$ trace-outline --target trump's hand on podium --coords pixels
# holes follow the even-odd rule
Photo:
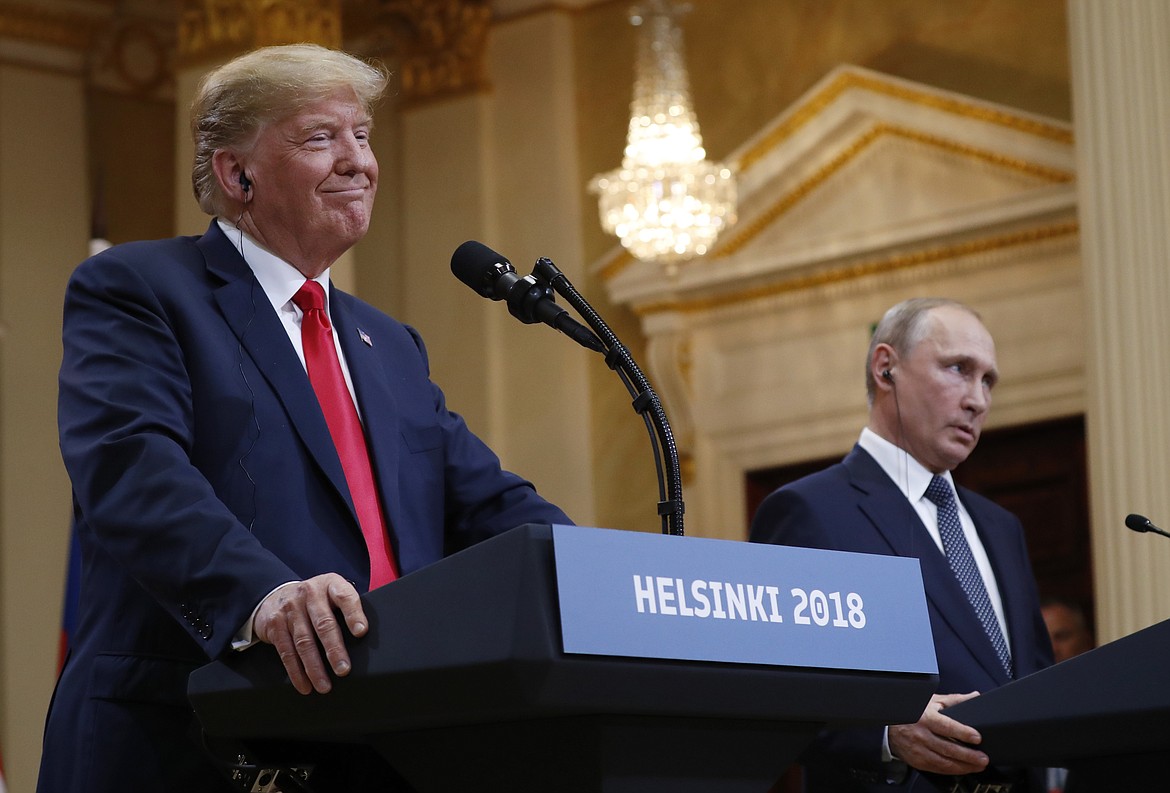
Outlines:
[[[352,584],[338,574],[328,573],[279,588],[267,596],[258,608],[254,621],[255,637],[274,646],[295,689],[302,694],[330,692],[332,685],[329,670],[339,676],[345,676],[351,669],[350,659],[345,646],[345,638],[337,617],[338,611],[351,634],[360,638],[368,629],[368,621],[361,606],[360,595]],[[322,658],[322,648],[328,669]]]

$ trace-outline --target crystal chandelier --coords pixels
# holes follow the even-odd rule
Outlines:
[[[706,160],[698,122],[691,106],[688,76],[684,65],[682,35],[674,17],[682,10],[664,0],[649,0],[645,5],[631,9],[630,22],[640,27],[633,96],[627,141],[621,168],[595,176],[588,187],[599,196],[600,223],[606,231],[619,237],[623,246],[639,259],[673,263],[706,253],[722,229],[735,221],[736,192],[734,178],[728,166]]]

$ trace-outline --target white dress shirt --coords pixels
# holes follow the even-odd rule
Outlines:
[[[936,505],[924,496],[933,474],[908,453],[865,427],[857,444],[870,454],[908,500],[919,516],[940,552],[945,553],[938,525]],[[1004,637],[1011,646],[1000,591],[986,551],[971,517],[956,492],[956,504],[964,533],[979,571]],[[948,470],[940,475],[954,488],[954,482]]]
[[[301,332],[302,310],[291,300],[307,279],[290,264],[258,243],[251,236],[222,219],[217,219],[220,228],[240,253],[254,274],[281,321],[302,364],[306,367]],[[346,384],[360,416],[362,411],[358,405],[349,369],[337,333],[333,333],[334,344]],[[328,269],[313,280],[322,286],[325,296],[325,311],[332,325],[331,307],[330,270]]]

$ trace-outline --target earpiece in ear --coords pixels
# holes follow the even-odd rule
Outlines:
[[[245,172],[241,171],[239,175],[239,183],[241,187],[245,193],[249,192],[252,186],[250,181]]]
[[[894,379],[891,371],[887,368],[881,372],[881,377],[892,384],[894,383]]]

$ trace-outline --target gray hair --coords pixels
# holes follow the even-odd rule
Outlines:
[[[368,114],[382,95],[388,82],[388,75],[384,68],[368,64],[348,54],[313,44],[296,44],[261,48],[243,55],[205,75],[199,83],[191,108],[191,128],[195,149],[192,177],[193,189],[201,210],[212,215],[224,214],[227,208],[226,199],[215,177],[211,160],[218,149],[248,149],[267,125],[293,116],[312,103],[322,100],[340,89],[351,88]]]
[[[872,335],[865,362],[865,381],[868,402],[872,405],[876,391],[876,382],[870,366],[877,344],[887,344],[901,357],[907,357],[925,336],[927,331],[926,317],[932,309],[947,306],[958,308],[981,320],[980,315],[968,306],[955,300],[944,298],[912,298],[897,304],[889,309],[878,324]]]

